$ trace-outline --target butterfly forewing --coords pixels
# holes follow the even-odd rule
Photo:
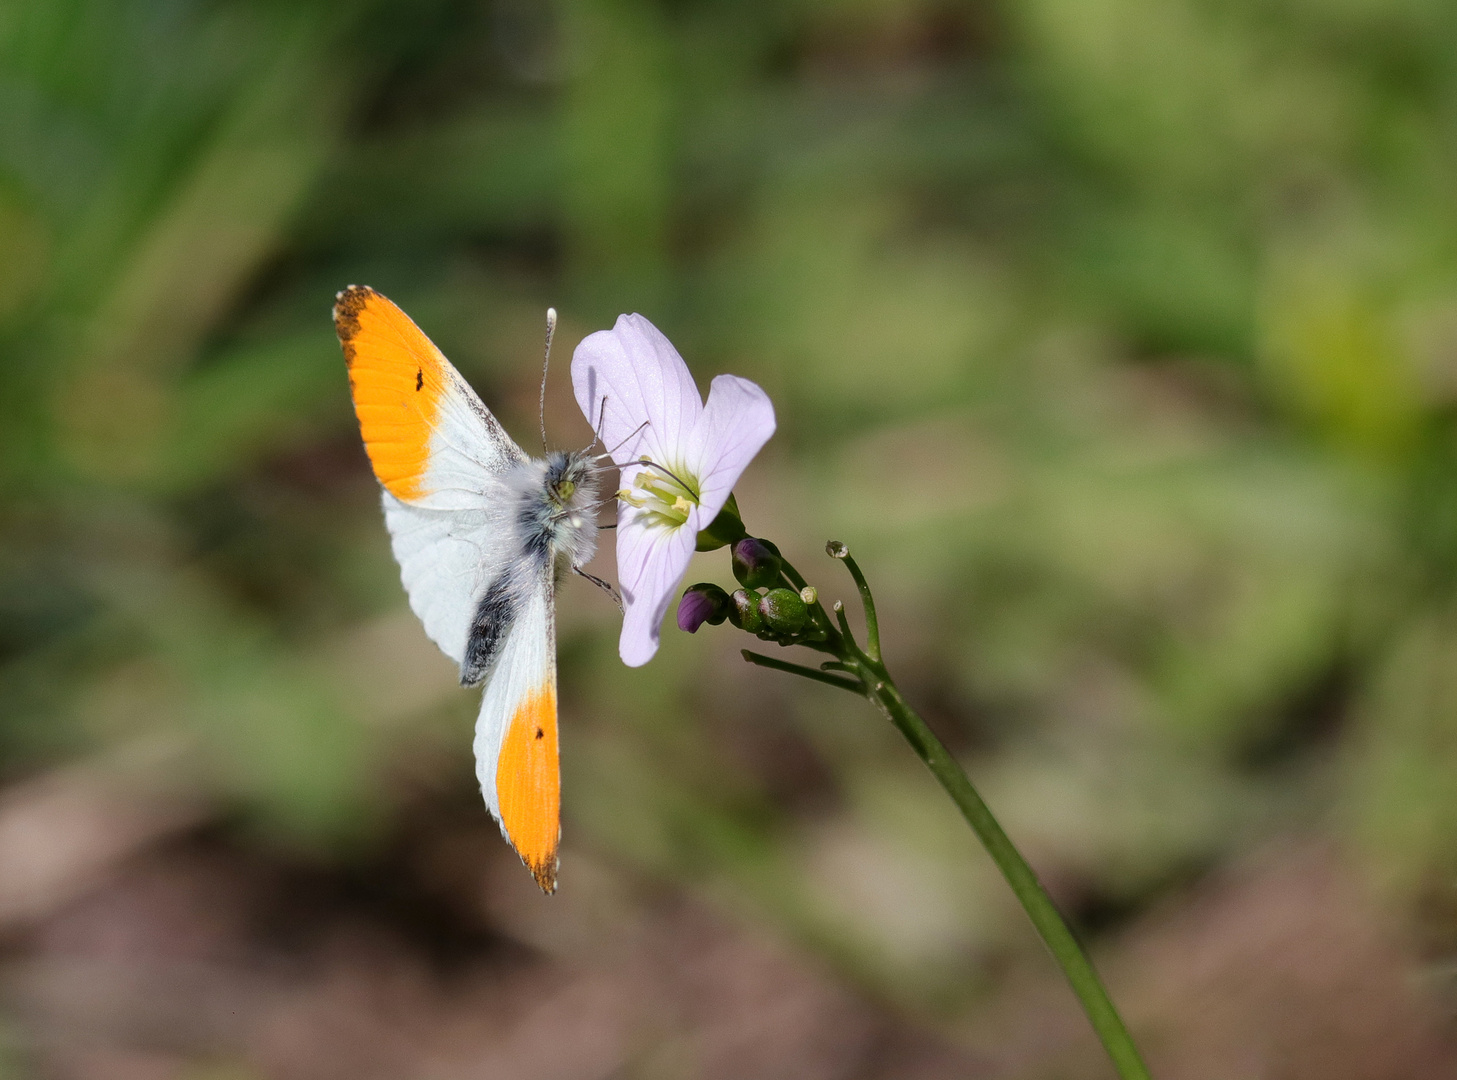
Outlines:
[[[406,504],[444,509],[472,506],[484,475],[499,475],[527,459],[470,387],[428,337],[393,303],[369,287],[350,286],[338,295],[334,310],[335,325],[348,366],[351,391],[365,446],[377,479],[391,495]]]
[[[431,639],[458,664],[464,657],[475,606],[511,556],[504,518],[509,512],[509,494],[502,476],[526,459],[470,387],[424,333],[393,303],[369,287],[351,286],[338,295],[334,310],[335,324],[348,366],[351,390],[365,447],[383,494],[386,521],[409,600]]]

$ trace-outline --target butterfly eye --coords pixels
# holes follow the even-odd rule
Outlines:
[[[563,500],[570,499],[576,491],[577,485],[574,481],[568,480],[562,480],[558,486],[558,495]]]

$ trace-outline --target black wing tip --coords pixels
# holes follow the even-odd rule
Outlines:
[[[539,865],[532,864],[523,857],[523,861],[530,871],[537,884],[546,895],[551,895],[555,893],[557,886],[557,873],[559,865],[559,860],[554,854],[553,857]]]
[[[337,335],[342,343],[347,347],[350,340],[358,331],[358,316],[371,298],[380,295],[371,287],[351,284],[337,293],[333,310],[333,317]]]
[[[336,317],[342,312],[356,314],[370,298],[379,295],[376,290],[369,286],[350,284],[336,293],[334,308]]]
[[[544,894],[553,895],[557,888],[557,877],[560,864],[560,826],[557,842],[552,845],[544,857],[537,859],[531,858],[518,847],[503,823],[496,819],[503,837],[511,848],[518,856]]]

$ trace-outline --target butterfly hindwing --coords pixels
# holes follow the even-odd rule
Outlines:
[[[560,831],[560,783],[557,720],[553,570],[545,561],[539,564],[531,587],[524,592],[499,645],[494,671],[486,687],[476,728],[475,745],[478,778],[487,803],[505,835],[545,891],[554,892]]]

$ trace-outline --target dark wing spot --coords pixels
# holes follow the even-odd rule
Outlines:
[[[423,372],[421,368],[417,368],[416,391],[419,392],[423,386]]]
[[[541,728],[537,728],[535,735],[535,739],[539,740],[544,737],[544,732]]]

